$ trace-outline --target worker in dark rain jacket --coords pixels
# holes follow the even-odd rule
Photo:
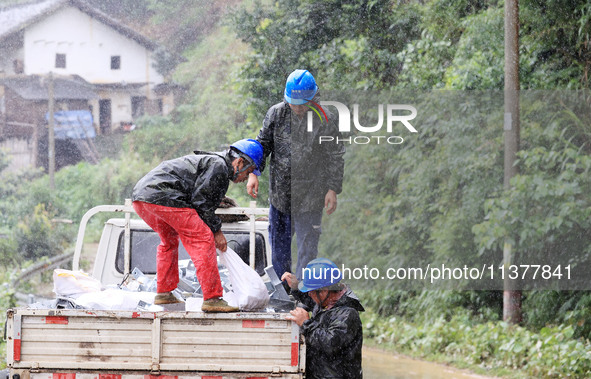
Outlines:
[[[236,183],[245,181],[251,172],[258,176],[263,153],[261,143],[252,139],[244,139],[232,144],[226,153],[212,153],[196,151],[194,155],[189,155],[163,162],[138,181],[133,190],[133,206],[139,216],[160,236],[161,242],[157,249],[157,293],[154,304],[166,304],[180,302],[172,293],[179,283],[178,260],[179,237],[195,265],[197,278],[201,286],[204,300],[201,310],[209,312],[231,312],[239,309],[230,306],[222,299],[223,291],[217,266],[216,247],[221,251],[226,252],[227,242],[221,230],[221,219],[214,213],[228,189],[230,180]]]
[[[336,265],[330,260],[323,258],[317,258],[308,263],[303,272],[303,281],[298,283],[297,278],[292,273],[285,273],[282,277],[292,288],[292,295],[307,308],[312,310],[311,318],[307,309],[299,307],[291,311],[286,319],[295,321],[299,325],[306,342],[306,379],[352,379],[362,378],[362,346],[363,342],[362,325],[358,312],[365,311],[359,300],[349,287],[341,283],[342,275]]]
[[[261,129],[257,137],[264,149],[263,170],[265,166],[265,160],[269,156],[270,172],[269,199],[270,203],[269,220],[269,228],[272,253],[272,263],[278,276],[286,272],[292,272],[291,243],[293,234],[296,234],[297,254],[296,276],[300,280],[302,270],[308,262],[317,257],[323,207],[328,216],[337,209],[337,195],[342,191],[345,146],[336,142],[340,137],[337,117],[319,106],[316,99],[318,87],[312,74],[306,70],[296,70],[288,76],[284,93],[284,101],[273,106],[268,110]],[[256,199],[258,192],[258,176],[250,175],[246,191]]]

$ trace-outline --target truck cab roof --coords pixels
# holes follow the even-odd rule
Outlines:
[[[237,221],[239,222],[223,223],[222,225],[222,229],[227,230],[233,230],[240,231],[238,230],[250,231],[250,221]],[[130,219],[130,226],[132,229],[143,230],[152,230],[143,220],[139,219]],[[110,224],[117,227],[124,228],[126,221],[124,218],[111,218],[104,224]],[[257,231],[268,230],[269,221],[262,221],[258,220],[260,221],[255,221],[255,230]]]
[[[98,279],[104,284],[118,284],[123,280],[125,269],[125,230],[126,220],[122,218],[110,218],[105,224],[99,245],[93,268],[93,276]],[[160,243],[160,237],[142,219],[129,219],[130,233],[130,269],[137,268],[143,273],[149,276],[156,275],[156,255],[157,247]],[[250,221],[238,221],[240,222],[222,223],[222,230],[226,238],[229,247],[237,253],[246,263],[250,265],[250,239],[251,225]],[[255,243],[254,268],[260,276],[265,276],[265,267],[271,264],[270,245],[268,239],[268,221],[255,221],[254,236]],[[179,260],[191,259],[181,242],[179,246]]]

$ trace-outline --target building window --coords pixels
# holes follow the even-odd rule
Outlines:
[[[121,57],[119,56],[111,56],[111,69],[114,70],[119,70],[121,67]]]
[[[56,54],[55,63],[55,67],[58,68],[66,68],[66,55],[64,54]]]

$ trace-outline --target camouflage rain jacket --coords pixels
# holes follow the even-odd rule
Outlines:
[[[345,152],[344,144],[336,144],[336,139],[341,136],[338,130],[338,120],[333,114],[325,110],[327,121],[321,112],[322,119],[313,113],[313,130],[308,132],[307,115],[300,120],[294,115],[286,102],[281,102],[271,107],[267,113],[257,139],[262,144],[264,151],[264,160],[269,156],[270,172],[270,186],[269,191],[270,203],[283,213],[316,211],[324,207],[324,197],[330,188],[338,194],[342,191],[342,185],[344,166],[343,156]],[[335,137],[332,142],[320,142],[320,136]],[[266,167],[264,161],[260,171]]]
[[[362,327],[359,312],[365,310],[356,295],[348,288],[346,292],[336,303],[333,307],[327,310],[321,308],[306,294],[296,290],[291,292],[295,298],[303,303],[308,308],[313,309],[311,318],[303,323],[301,330],[306,342],[306,379],[355,379],[362,378],[362,346],[363,342]]]
[[[230,180],[234,171],[227,153],[211,153],[195,151],[195,155],[189,155],[162,162],[138,181],[133,190],[132,200],[176,208],[193,208],[215,234],[221,227],[221,219],[214,213],[228,189]]]

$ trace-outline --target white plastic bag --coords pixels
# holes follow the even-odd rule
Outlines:
[[[111,310],[136,310],[140,301],[143,301],[147,303],[153,303],[156,293],[150,292],[135,292],[112,288],[108,288],[103,291],[99,292],[86,293],[79,296],[75,299],[75,303],[88,309]]]
[[[232,249],[228,248],[226,252],[219,252],[221,262],[228,270],[229,278],[232,285],[232,292],[234,293],[237,305],[242,310],[252,310],[264,308],[269,304],[269,296],[267,288],[258,273],[244,262]]]
[[[75,298],[85,293],[96,292],[101,291],[102,287],[101,283],[97,280],[89,275],[81,271],[74,271],[62,269],[55,269],[53,275],[54,287],[54,291],[58,296]]]

